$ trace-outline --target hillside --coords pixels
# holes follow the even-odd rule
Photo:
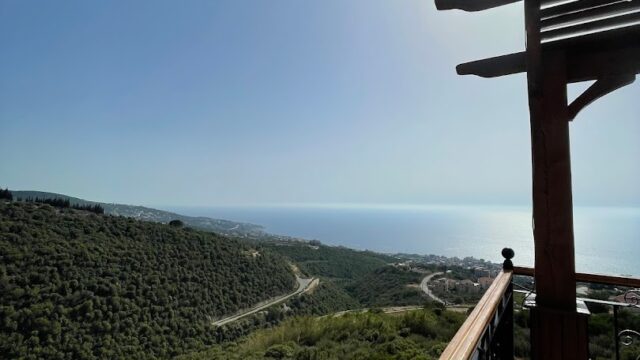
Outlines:
[[[418,285],[425,275],[407,269],[390,266],[386,266],[375,270],[346,286],[347,292],[353,297],[368,307],[394,306],[423,304],[427,299]]]
[[[436,307],[405,313],[398,316],[375,313],[346,314],[338,317],[331,316],[319,318],[306,317],[291,319],[272,329],[257,331],[242,342],[213,347],[205,351],[180,357],[181,360],[235,359],[239,360],[260,359],[377,359],[422,360],[437,359],[449,340],[457,330],[465,318],[464,314],[447,311]]]
[[[273,242],[264,242],[263,245],[288,258],[297,264],[301,271],[309,275],[330,278],[334,280],[353,280],[361,277],[379,268],[396,261],[394,257],[374,252],[353,250],[348,248],[322,245],[313,245],[307,242],[293,241],[275,241]]]
[[[104,358],[166,358],[216,343],[216,333],[210,325],[211,319],[237,311],[260,301],[293,290],[295,283],[294,275],[284,259],[258,246],[245,244],[213,234],[121,217],[101,215],[70,209],[56,209],[48,205],[0,201],[0,353],[6,358],[74,358],[81,359]]]
[[[180,220],[187,226],[224,235],[242,237],[258,237],[264,235],[262,226],[258,225],[204,217],[196,217],[186,216],[166,211],[140,206],[97,202],[91,201],[56,193],[36,191],[19,191],[11,190],[15,199],[26,199],[31,198],[52,199],[56,198],[67,199],[73,204],[86,205],[101,205],[104,209],[106,214],[117,216],[130,217],[139,220],[163,223],[167,223],[172,220]]]
[[[366,251],[359,251],[347,248],[291,241],[287,242],[272,241],[259,243],[271,250],[284,256],[297,265],[301,271],[311,276],[323,278],[324,282],[332,285],[333,289],[332,295],[340,299],[349,299],[348,303],[353,304],[350,309],[388,306],[409,305],[421,305],[428,301],[418,286],[425,273],[419,273],[407,268],[400,268],[388,264],[397,263],[399,260],[393,256]]]

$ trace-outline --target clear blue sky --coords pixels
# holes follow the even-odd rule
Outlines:
[[[492,80],[456,76],[454,67],[457,63],[524,49],[521,3],[478,14],[436,11],[431,1],[356,0],[108,1],[46,1],[0,0],[0,186],[60,192],[94,200],[152,205],[206,205],[304,203],[478,203],[529,204],[530,194],[530,161],[529,126],[525,78],[521,75]],[[634,84],[592,105],[571,125],[575,203],[588,205],[640,205],[640,84]]]

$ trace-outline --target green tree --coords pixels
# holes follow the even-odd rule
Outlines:
[[[176,220],[171,220],[169,223],[170,226],[179,228],[184,226],[184,224],[181,220],[175,219]]]

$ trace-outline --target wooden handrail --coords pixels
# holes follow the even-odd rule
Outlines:
[[[514,266],[513,270],[513,274],[516,275],[520,275],[533,277],[534,275],[534,269],[529,267]]]
[[[501,271],[463,324],[448,345],[440,357],[441,360],[448,359],[469,359],[474,354],[483,335],[490,323],[502,300],[504,295],[512,280],[512,271]]]
[[[640,279],[631,277],[617,276],[583,273],[575,273],[576,282],[594,283],[627,287],[640,288]],[[514,266],[513,273],[515,275],[534,276],[534,269],[529,267]]]
[[[501,271],[450,342],[440,357],[441,360],[448,359],[468,359],[472,358],[478,349],[485,334],[496,314],[505,294],[511,283],[513,275],[534,276],[534,269],[529,267],[518,267],[514,266],[512,271],[508,270]],[[575,277],[577,282],[595,283],[629,287],[640,288],[640,279],[636,278],[604,275],[584,273],[576,273]]]

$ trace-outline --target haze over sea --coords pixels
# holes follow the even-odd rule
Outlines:
[[[502,260],[500,252],[503,247],[512,247],[515,251],[514,264],[532,267],[534,254],[531,212],[529,207],[483,206],[396,206],[324,205],[320,206],[286,206],[173,208],[169,210],[187,215],[219,218],[262,225],[268,233],[320,240],[326,244],[391,253],[401,253],[430,254],[461,257],[471,256],[497,262]],[[640,253],[640,208],[588,207],[575,207],[574,214],[576,261],[576,271],[622,275],[640,275],[640,263],[637,258]]]

